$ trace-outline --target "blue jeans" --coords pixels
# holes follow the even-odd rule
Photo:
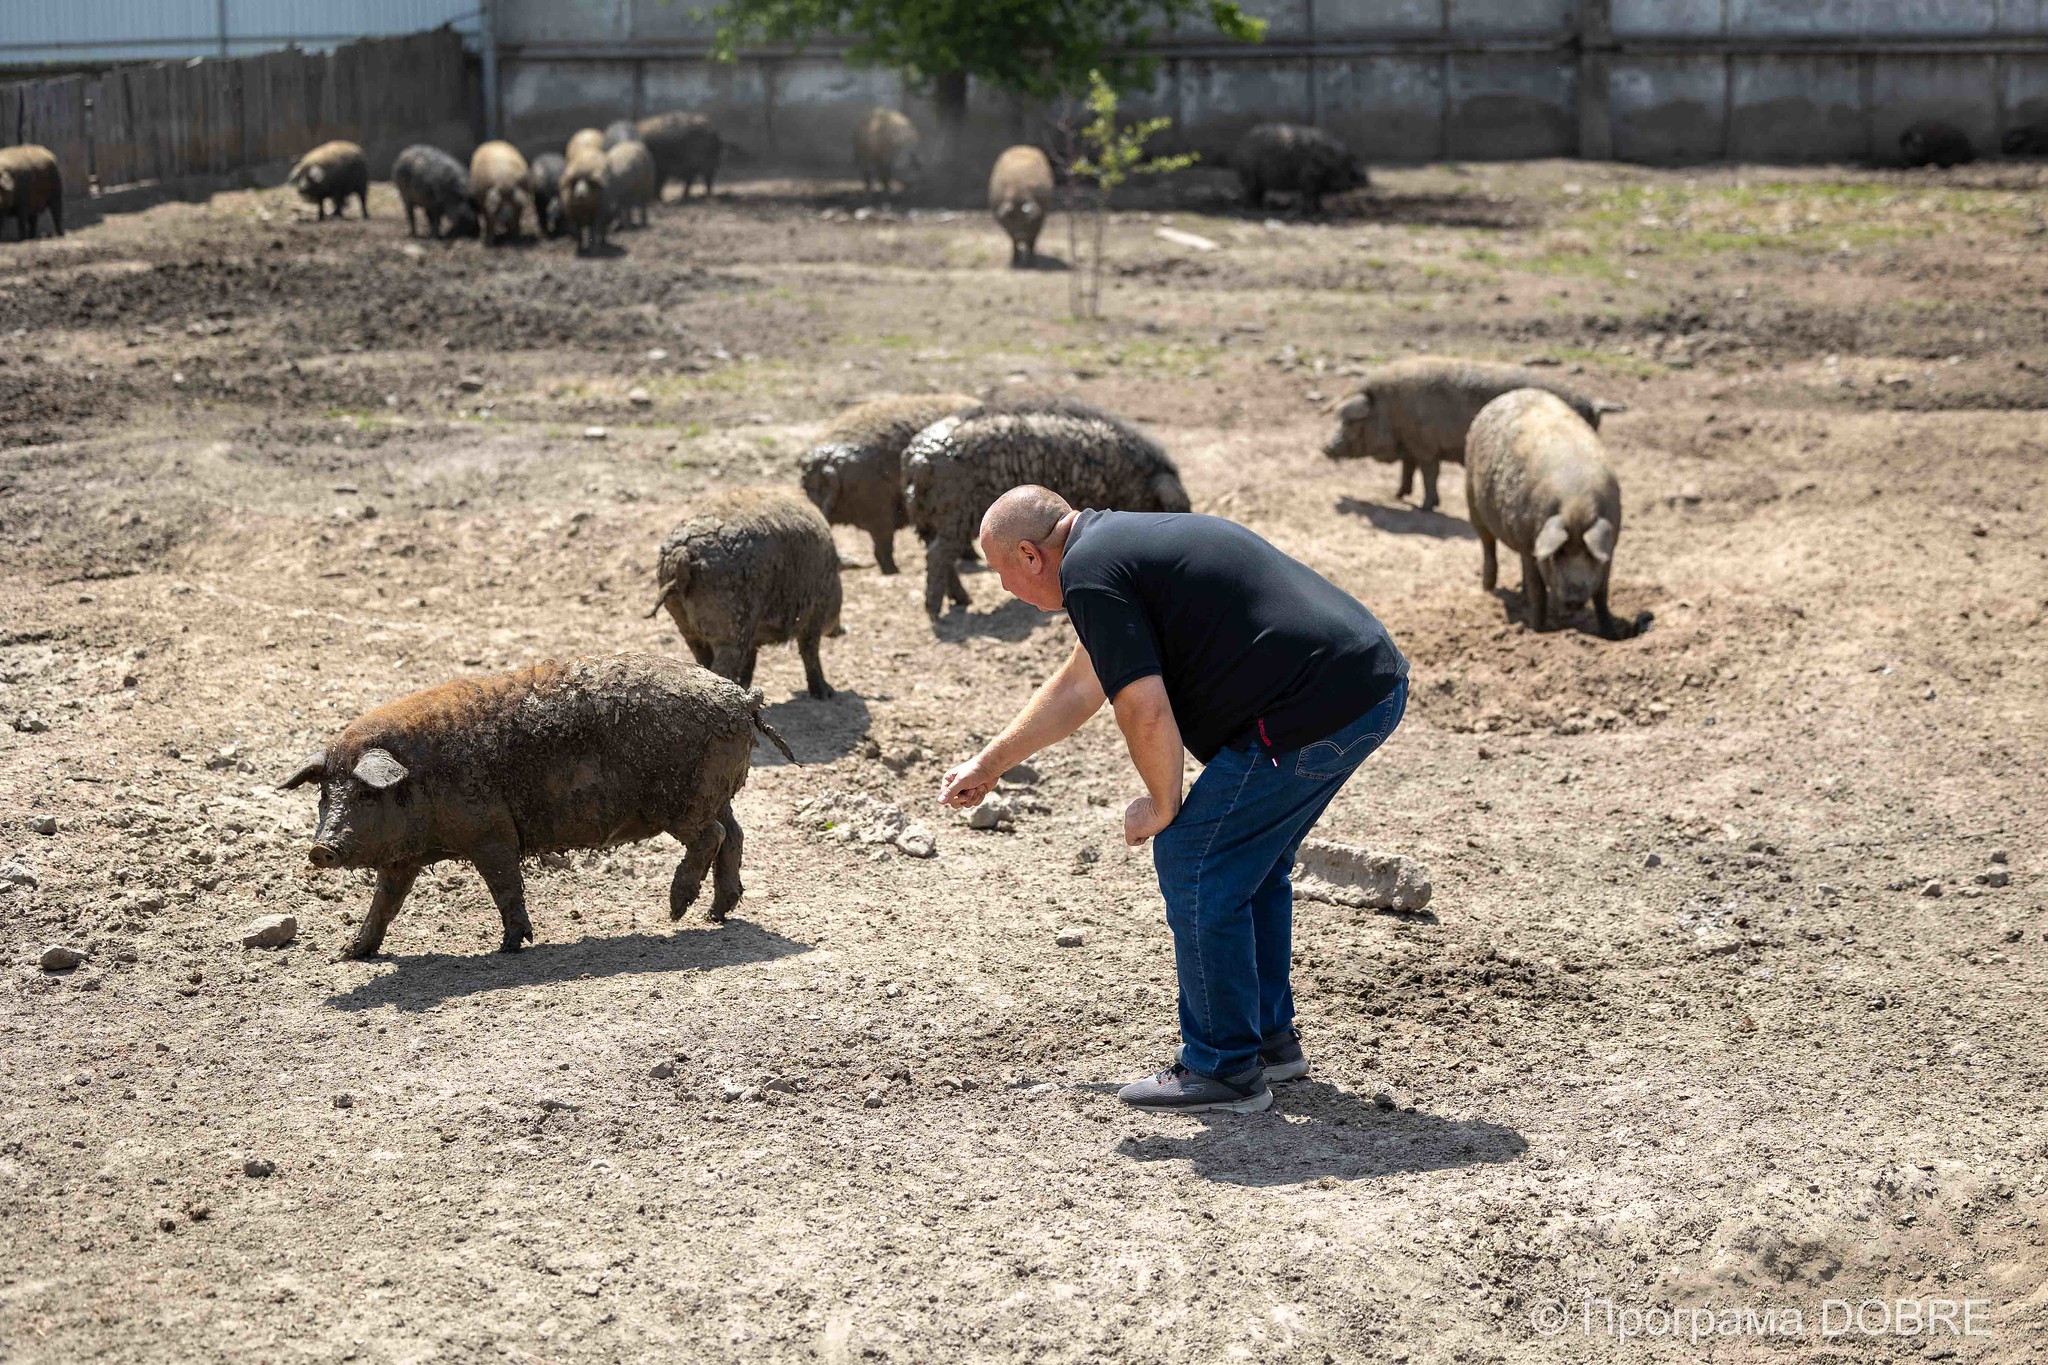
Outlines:
[[[1361,718],[1331,736],[1290,752],[1221,750],[1196,780],[1174,822],[1154,838],[1154,859],[1174,940],[1184,1066],[1217,1078],[1239,1074],[1255,1064],[1261,1042],[1291,1027],[1295,1015],[1290,983],[1292,904],[1291,870],[1300,844],[1352,772],[1391,735],[1404,714],[1409,687],[1405,677],[1392,694]]]

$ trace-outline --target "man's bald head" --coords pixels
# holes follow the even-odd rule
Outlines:
[[[1064,547],[1063,521],[1073,515],[1073,508],[1055,492],[1037,485],[1014,487],[997,499],[982,518],[980,541],[989,568],[997,572],[1006,589],[1021,600],[1048,611],[1059,609],[1063,600],[1058,570]]]
[[[1048,540],[1059,521],[1074,509],[1053,490],[1038,485],[1025,485],[1010,490],[997,499],[983,516],[980,531],[985,550],[992,545],[1011,552],[1020,541],[1042,546]]]

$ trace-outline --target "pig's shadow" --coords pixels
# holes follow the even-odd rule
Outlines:
[[[606,977],[696,972],[769,961],[809,951],[811,947],[741,919],[730,919],[716,928],[685,928],[671,933],[636,933],[564,943],[538,942],[516,955],[487,952],[468,954],[432,953],[379,959],[396,962],[397,968],[327,999],[328,1006],[350,1012],[389,1006],[406,1011],[424,1011],[451,999],[498,990]]]
[[[934,635],[942,642],[961,643],[972,637],[989,637],[1009,642],[1017,642],[1028,638],[1040,626],[1057,618],[1057,614],[1045,613],[1017,598],[1007,598],[1001,605],[990,611],[979,611],[949,603],[946,613],[932,622]]]
[[[1162,1134],[1127,1138],[1116,1147],[1119,1154],[1140,1162],[1187,1161],[1196,1175],[1220,1183],[1253,1187],[1288,1185],[1328,1178],[1349,1181],[1515,1160],[1527,1151],[1528,1141],[1512,1128],[1483,1120],[1450,1120],[1428,1114],[1378,1109],[1371,1101],[1318,1081],[1279,1085],[1272,1109],[1254,1116],[1222,1115],[1199,1131],[1182,1136]]]
[[[1339,498],[1335,508],[1339,513],[1363,517],[1379,530],[1394,534],[1424,535],[1442,539],[1476,539],[1476,533],[1466,520],[1446,515],[1439,511],[1368,502],[1345,495]]]
[[[1613,633],[1603,632],[1591,607],[1587,606],[1566,616],[1551,612],[1549,633],[1573,631],[1595,639],[1618,641],[1630,639],[1648,631],[1655,620],[1654,613],[1646,610],[1627,620],[1616,614]],[[1497,586],[1492,594],[1502,607],[1506,623],[1519,623],[1534,631],[1526,593],[1519,583],[1513,588]],[[1503,579],[1507,576],[1504,565]],[[1502,551],[1504,560],[1508,552]]]
[[[868,704],[861,694],[840,688],[830,700],[817,700],[805,694],[762,708],[761,719],[784,737],[800,764],[829,762],[852,751],[869,732],[871,720]],[[755,767],[789,766],[788,761],[765,737],[756,735],[753,757]]]

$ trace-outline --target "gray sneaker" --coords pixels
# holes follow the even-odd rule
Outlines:
[[[1302,1078],[1308,1074],[1309,1065],[1299,1039],[1299,1030],[1291,1027],[1261,1043],[1259,1058],[1265,1080],[1269,1083],[1278,1083]],[[1181,1058],[1181,1050],[1176,1048],[1173,1061],[1178,1064]]]
[[[1253,1114],[1269,1107],[1274,1096],[1259,1068],[1250,1068],[1231,1078],[1212,1078],[1189,1070],[1176,1059],[1168,1068],[1143,1080],[1122,1087],[1117,1098],[1135,1107],[1156,1112],[1196,1113],[1218,1111]]]

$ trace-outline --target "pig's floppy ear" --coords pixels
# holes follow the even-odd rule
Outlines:
[[[823,505],[820,510],[829,520],[835,508],[840,489],[840,474],[837,468],[829,464],[819,470],[820,480],[823,492]]]
[[[1561,515],[1553,515],[1541,528],[1534,544],[1533,553],[1538,560],[1550,559],[1567,543],[1569,535]]]
[[[1600,563],[1607,563],[1611,560],[1617,533],[1607,518],[1603,517],[1584,533],[1583,539],[1588,549]]]
[[[1348,424],[1365,420],[1369,416],[1371,405],[1371,397],[1369,393],[1362,392],[1350,396],[1337,406],[1336,415],[1340,421]]]
[[[408,770],[389,752],[380,748],[373,748],[364,753],[353,770],[352,775],[367,786],[381,791],[395,786],[408,776]]]
[[[278,790],[288,790],[293,789],[309,781],[320,781],[325,779],[326,773],[324,754],[315,754],[308,758],[299,770],[279,786]]]

